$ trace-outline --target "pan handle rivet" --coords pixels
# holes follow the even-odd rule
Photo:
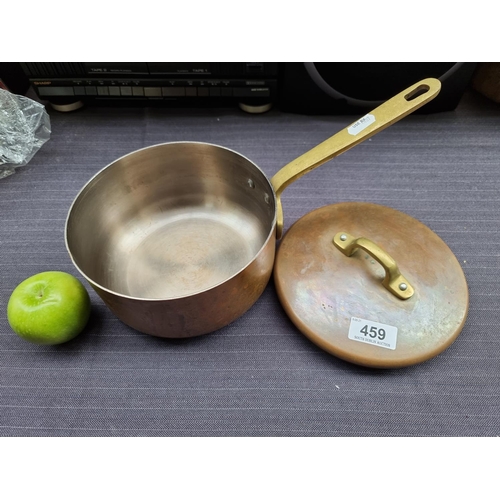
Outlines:
[[[248,181],[247,182],[249,187],[253,189],[255,188],[255,184],[253,180],[252,179],[248,179]]]
[[[399,289],[403,291],[407,290],[408,286],[407,288],[407,284],[403,283],[402,282],[399,286]]]
[[[341,241],[345,241],[347,240],[347,236],[345,234],[341,234],[343,235],[340,235],[340,239]]]

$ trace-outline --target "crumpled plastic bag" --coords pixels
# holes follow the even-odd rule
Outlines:
[[[26,165],[43,145],[49,140],[51,132],[50,118],[43,105],[29,98],[0,89],[0,179],[14,173],[16,168]]]

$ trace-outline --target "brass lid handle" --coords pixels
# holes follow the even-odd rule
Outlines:
[[[406,300],[413,296],[414,290],[408,280],[402,275],[396,262],[392,257],[371,240],[363,237],[356,238],[345,232],[338,232],[333,239],[333,244],[345,255],[349,257],[359,248],[363,250],[371,256],[382,265],[386,273],[382,285],[394,295],[402,300]]]

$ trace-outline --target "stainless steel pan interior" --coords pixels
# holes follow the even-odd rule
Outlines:
[[[231,150],[210,144],[191,142],[176,142],[157,145],[140,150],[119,159],[92,179],[73,206],[67,229],[68,241],[75,264],[94,284],[122,295],[144,299],[171,299],[199,293],[225,281],[244,269],[256,256],[274,231],[275,219],[275,194],[267,178],[254,163]]]

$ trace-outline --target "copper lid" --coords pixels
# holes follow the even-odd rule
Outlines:
[[[330,205],[316,210],[303,217],[288,230],[279,247],[274,268],[274,277],[279,298],[288,315],[300,331],[321,348],[340,358],[364,366],[379,368],[393,368],[407,366],[428,360],[446,349],[456,338],[464,326],[468,309],[468,289],[463,271],[455,256],[442,239],[426,226],[408,215],[385,206],[359,202]]]

